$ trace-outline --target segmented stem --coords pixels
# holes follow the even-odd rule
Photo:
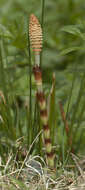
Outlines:
[[[29,29],[30,40],[31,46],[34,52],[35,58],[35,66],[33,68],[33,72],[34,76],[37,89],[37,91],[36,95],[40,110],[40,117],[42,122],[44,134],[44,139],[46,151],[47,161],[49,167],[54,168],[54,152],[52,150],[52,145],[50,135],[50,130],[48,122],[48,114],[47,109],[46,100],[43,89],[42,78],[42,73],[41,69],[39,65],[40,65],[40,53],[42,49],[42,30],[40,25],[39,22],[36,17],[32,14],[30,18]]]

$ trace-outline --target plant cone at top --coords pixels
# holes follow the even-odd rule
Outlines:
[[[30,40],[31,46],[33,50],[35,53],[35,54],[39,54],[42,49],[42,31],[41,27],[37,18],[32,14],[30,17],[29,30]]]
[[[42,73],[41,69],[39,65],[40,65],[40,53],[42,49],[42,30],[40,24],[38,20],[35,16],[35,15],[32,14],[30,17],[29,27],[29,31],[30,41],[31,47],[34,53],[35,57],[35,64],[33,70],[35,80],[37,89],[37,91],[36,95],[40,110],[40,117],[42,122],[44,134],[44,139],[46,151],[47,162],[49,167],[52,168],[54,168],[54,160],[55,156],[53,151],[52,150],[52,145],[50,135],[50,130],[48,122],[48,117],[46,101],[43,89],[42,78]]]

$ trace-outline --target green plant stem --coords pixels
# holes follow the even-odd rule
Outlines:
[[[69,97],[67,109],[66,116],[66,120],[68,117],[68,115],[70,104],[72,96],[73,88],[74,88],[75,78],[76,80],[75,74],[73,77],[72,84]]]
[[[32,125],[32,70],[31,57],[30,44],[29,35],[29,31],[28,34],[28,45],[29,59],[29,87],[30,85],[29,93],[30,91],[29,98],[29,130],[28,133],[29,131],[28,139],[30,145],[32,141],[32,127],[31,129]]]
[[[76,76],[75,71],[73,75],[73,76],[71,89],[69,94],[71,94],[69,96],[67,109],[66,116],[66,121],[68,118],[68,114],[71,100],[73,91],[76,78]],[[74,70],[76,70],[77,64],[77,60],[74,66]]]
[[[76,128],[75,128],[73,137],[74,137],[72,141],[72,145],[74,145],[75,141],[77,135],[76,130],[78,130],[81,124],[82,119],[83,119],[85,107],[85,100],[82,107],[81,106],[81,111],[78,118],[79,118],[77,124]],[[77,154],[77,150],[78,151],[81,144],[81,142],[83,131],[84,130],[83,128],[80,132],[80,136],[78,140],[77,146],[75,151],[76,151]]]
[[[0,82],[2,91],[3,91],[6,102],[6,104],[2,107],[3,111],[2,110],[3,116],[6,120],[6,129],[3,129],[6,131],[7,130],[8,135],[10,139],[15,140],[16,138],[16,131],[14,127],[14,125],[11,114],[9,101],[8,98],[8,86],[6,85],[8,85],[7,81],[8,83],[6,75],[4,68],[3,57],[4,48],[3,43],[3,38],[1,38],[0,41]]]
[[[85,74],[84,74],[81,80],[80,88],[79,93],[77,98],[76,105],[73,112],[72,116],[71,125],[71,129],[72,129],[75,119],[76,115],[80,102],[82,95],[85,83]]]
[[[41,20],[41,24],[43,35],[44,33],[43,29],[44,27],[44,20],[45,8],[45,0],[42,0],[42,7]],[[40,67],[42,67],[42,57],[43,51],[41,51],[40,56]]]
[[[43,29],[44,23],[44,19],[45,7],[45,0],[42,0],[42,12],[41,23],[42,31]]]

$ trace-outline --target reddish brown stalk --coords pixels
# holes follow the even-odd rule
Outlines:
[[[48,123],[48,117],[47,108],[45,96],[43,91],[42,82],[42,74],[41,69],[37,66],[36,65],[33,69],[35,79],[37,88],[37,92],[36,95],[37,99],[40,109],[40,117],[43,125],[44,137],[45,146],[46,150],[47,160],[49,167],[53,168],[54,166],[54,157],[55,157],[53,152],[52,149],[52,145],[50,135],[50,129]],[[40,77],[41,75],[41,79]]]
[[[2,91],[0,91],[0,96],[3,101],[4,104],[6,104],[6,101],[4,95]]]
[[[68,144],[71,148],[71,152],[74,152],[73,148],[71,147],[72,145],[72,138],[69,133],[70,133],[68,122],[66,118],[66,116],[61,102],[59,102],[60,109],[63,122],[64,122],[66,134],[68,139]]]
[[[37,101],[39,105],[40,111],[40,117],[42,122],[44,135],[44,139],[46,151],[47,161],[49,167],[54,168],[54,157],[55,157],[53,152],[52,149],[52,145],[50,135],[50,129],[48,123],[48,116],[47,109],[46,100],[43,89],[42,78],[42,72],[39,65],[40,63],[40,53],[42,49],[42,31],[41,27],[37,18],[32,14],[30,17],[29,30],[30,40],[31,46],[35,56],[35,66],[33,68],[33,72],[34,76],[37,89],[36,98],[37,96]]]
[[[67,120],[65,114],[63,107],[61,102],[59,102],[60,109],[61,113],[62,119],[65,125],[65,128],[67,136],[68,136],[69,132],[69,128]]]

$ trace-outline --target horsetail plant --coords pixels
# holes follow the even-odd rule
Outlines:
[[[50,134],[50,128],[48,122],[48,115],[46,101],[45,95],[43,89],[42,76],[42,72],[40,66],[40,53],[42,49],[42,30],[38,20],[35,16],[35,15],[32,14],[30,17],[29,30],[30,43],[33,51],[34,53],[35,59],[35,63],[33,68],[33,72],[36,85],[37,89],[36,96],[37,100],[40,110],[40,117],[42,122],[44,135],[44,140],[45,144],[46,152],[47,163],[50,168],[54,168],[54,160],[55,156],[53,150],[52,151],[52,146]]]

